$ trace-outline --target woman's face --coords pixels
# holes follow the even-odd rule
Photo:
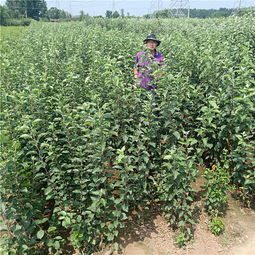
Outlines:
[[[147,46],[147,48],[154,49],[152,50],[156,49],[157,45],[157,42],[152,40],[148,40],[146,44]]]

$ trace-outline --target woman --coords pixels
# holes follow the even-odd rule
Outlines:
[[[137,80],[139,86],[144,88],[149,91],[154,91],[157,87],[157,86],[155,82],[155,77],[157,77],[157,71],[159,68],[159,66],[162,66],[164,62],[164,57],[160,52],[155,49],[160,45],[161,41],[157,40],[155,35],[150,33],[144,41],[144,44],[146,44],[146,50],[138,52],[136,55],[134,71],[134,75]]]

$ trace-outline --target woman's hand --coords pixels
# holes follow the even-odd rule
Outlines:
[[[134,77],[137,78],[138,78],[138,75],[139,73],[137,68],[134,68]]]

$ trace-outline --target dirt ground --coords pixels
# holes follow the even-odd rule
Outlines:
[[[185,249],[177,247],[174,243],[174,239],[175,233],[171,230],[167,221],[159,212],[157,208],[144,217],[143,221],[131,221],[127,228],[123,232],[119,241],[122,251],[121,255],[255,255],[255,210],[243,208],[239,201],[235,200],[230,193],[228,201],[229,203],[228,209],[224,218],[225,228],[224,233],[217,237],[212,234],[208,229],[209,218],[203,208],[202,189],[204,181],[203,177],[201,177],[192,185],[198,195],[197,202],[201,209],[201,213],[196,227],[194,239]],[[110,250],[107,250],[94,255],[110,255],[117,254]]]
[[[238,201],[236,201],[230,197],[228,213],[224,219],[226,228],[224,233],[218,237],[214,236],[208,229],[207,225],[208,221],[208,216],[204,213],[201,214],[200,219],[195,232],[194,242],[190,243],[185,249],[178,248],[174,243],[174,232],[171,231],[165,218],[160,215],[152,215],[151,220],[140,226],[135,228],[125,236],[122,237],[121,244],[123,250],[122,255],[219,255],[255,255],[255,212],[249,209],[241,209]]]

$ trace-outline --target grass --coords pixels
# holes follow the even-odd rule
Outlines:
[[[1,63],[2,65],[2,59],[1,59],[6,53],[7,55],[10,49],[10,44],[15,43],[17,43],[16,42],[24,29],[28,27],[22,26],[0,26],[0,53],[2,56],[0,59],[0,71],[2,68]]]
[[[13,41],[17,40],[20,35],[22,32],[26,27],[22,26],[0,26],[0,52],[2,52],[4,53],[6,48],[6,44],[8,44],[8,41]]]
[[[24,26],[0,26],[0,29],[1,41],[4,40],[11,38],[15,38],[18,37],[23,30],[23,29],[27,28]]]

